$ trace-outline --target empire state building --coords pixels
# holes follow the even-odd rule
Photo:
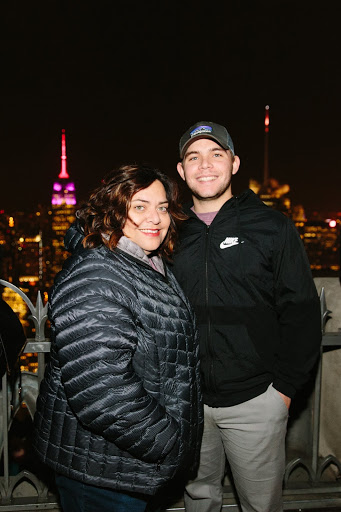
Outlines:
[[[52,204],[52,231],[53,235],[52,240],[52,272],[54,276],[61,268],[64,261],[68,256],[63,243],[64,237],[69,226],[75,219],[76,201],[74,181],[71,181],[67,170],[66,139],[64,128],[62,131],[61,154],[61,169],[57,180],[53,183]]]

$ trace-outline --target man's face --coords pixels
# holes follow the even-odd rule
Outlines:
[[[219,202],[219,207],[232,196],[231,185],[231,181],[232,175],[236,174],[238,170],[240,162],[237,156],[233,157],[230,151],[224,149],[212,139],[201,138],[194,141],[187,149],[182,162],[178,163],[177,169],[182,179],[186,182],[194,197],[200,202],[211,201]]]

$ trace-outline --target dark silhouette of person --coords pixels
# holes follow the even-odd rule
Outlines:
[[[16,362],[26,342],[26,337],[21,323],[15,312],[12,309],[1,297],[0,300],[0,373],[2,377],[6,371],[10,374],[13,370]]]

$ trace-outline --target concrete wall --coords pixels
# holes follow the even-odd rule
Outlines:
[[[324,348],[322,364],[322,386],[321,405],[320,428],[320,455],[324,457],[330,454],[335,456],[341,461],[341,348],[330,348]],[[325,290],[327,307],[331,312],[325,327],[325,332],[338,332],[341,328],[341,286],[338,278],[315,278],[314,280],[319,295],[323,286]]]

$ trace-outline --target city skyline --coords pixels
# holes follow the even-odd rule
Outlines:
[[[308,2],[264,1],[241,6],[225,3],[213,9],[184,5],[179,8],[173,3],[140,5],[133,9],[127,5],[104,2],[96,7],[85,1],[80,9],[72,2],[25,4],[4,7],[5,29],[2,33],[3,77],[0,86],[2,105],[1,141],[2,145],[0,208],[9,211],[34,208],[39,203],[46,204],[60,168],[60,130],[66,129],[69,173],[76,185],[78,201],[85,200],[107,171],[123,163],[148,162],[177,179],[178,141],[184,131],[197,120],[211,120],[225,125],[230,132],[242,165],[233,183],[233,191],[237,193],[247,188],[249,179],[262,180],[264,164],[264,106],[270,104],[269,174],[283,184],[290,184],[293,205],[302,204],[308,210],[340,210],[339,191],[341,186],[340,155],[338,148],[340,107],[336,17],[331,5],[315,8]]]

